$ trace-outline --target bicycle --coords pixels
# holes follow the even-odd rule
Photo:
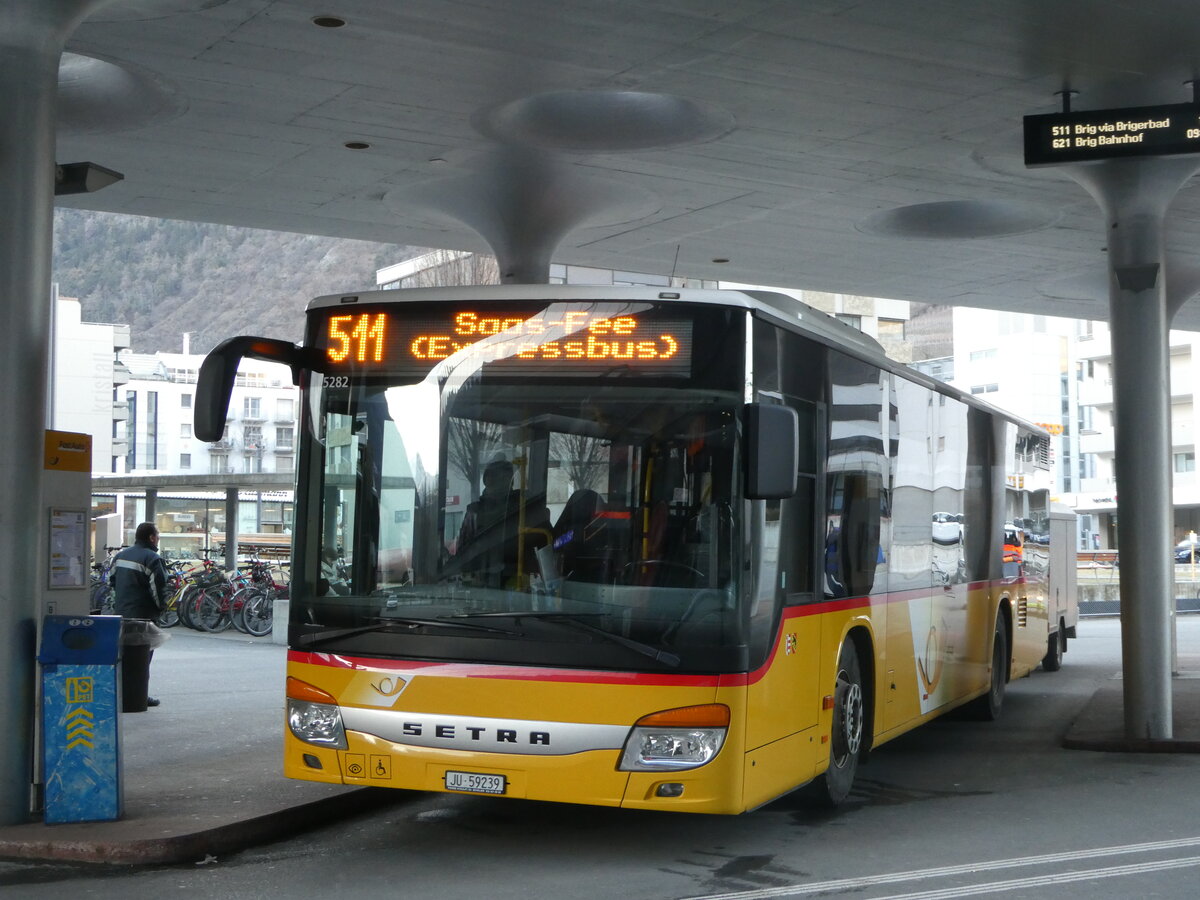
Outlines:
[[[199,610],[206,590],[218,586],[226,581],[225,575],[219,570],[211,559],[205,558],[200,565],[185,576],[186,584],[182,591],[177,604],[179,620],[186,627],[196,630],[206,630],[200,625]]]
[[[281,582],[275,580],[271,563],[263,561],[256,556],[252,556],[248,563],[249,569],[249,584],[233,596],[231,603],[231,620],[236,629],[252,636],[264,636],[270,633],[273,627],[274,602],[278,598],[287,597],[290,588],[286,580]],[[281,578],[283,572],[280,566]]]
[[[168,570],[168,597],[160,613],[154,623],[160,627],[167,628],[173,627],[181,621],[180,611],[181,602],[189,584],[187,579],[188,567],[183,562],[168,560],[164,553],[164,561]]]
[[[114,557],[123,547],[107,547],[103,547],[107,555],[103,561],[92,563],[93,572],[90,583],[90,611],[92,615],[115,615],[115,594],[111,579],[111,573]]]
[[[248,576],[235,570],[228,573],[219,573],[221,580],[204,587],[197,602],[195,620],[201,630],[213,633],[218,633],[228,629],[232,624],[234,599],[249,583]]]

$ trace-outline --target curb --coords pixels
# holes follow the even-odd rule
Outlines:
[[[1167,754],[1171,753],[1190,754],[1200,753],[1200,741],[1192,740],[1167,740],[1133,739],[1118,737],[1068,737],[1063,742],[1064,749],[1119,753],[1148,753]]]
[[[131,865],[164,865],[203,861],[210,857],[233,854],[251,847],[285,838],[309,829],[329,824],[334,818],[345,818],[381,807],[411,795],[407,792],[383,788],[365,787],[352,791],[205,830],[160,838],[121,840],[80,840],[56,841],[52,837],[25,840],[21,839],[0,841],[0,859]]]
[[[1199,721],[1195,713],[1200,697],[1200,679],[1177,677],[1172,682],[1172,692],[1174,703],[1174,733],[1181,736],[1169,739],[1131,738],[1124,734],[1124,708],[1123,691],[1118,687],[1109,684],[1096,690],[1067,730],[1062,742],[1063,749],[1116,753],[1188,754],[1200,753],[1200,737],[1196,726]]]

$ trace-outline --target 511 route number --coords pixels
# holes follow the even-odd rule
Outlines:
[[[351,356],[358,362],[382,362],[386,328],[386,317],[384,313],[378,313],[373,317],[368,314],[331,316],[328,322],[328,337],[331,343],[327,350],[327,357],[334,362],[341,363]]]

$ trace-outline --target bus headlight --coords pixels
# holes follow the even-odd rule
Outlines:
[[[289,699],[288,704],[288,723],[291,731],[298,739],[313,744],[345,750],[347,746],[339,706]]]
[[[674,771],[699,767],[711,761],[720,751],[727,733],[730,716],[729,708],[718,703],[663,711],[642,718],[635,724],[626,742],[619,767],[623,771]]]
[[[297,739],[313,744],[338,749],[347,749],[347,744],[339,708],[333,696],[320,689],[289,676],[287,680],[287,719],[290,730]]]

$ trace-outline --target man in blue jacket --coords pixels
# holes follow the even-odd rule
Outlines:
[[[153,620],[157,618],[167,598],[167,574],[165,564],[157,551],[159,532],[152,522],[143,522],[136,528],[134,545],[124,549],[115,556],[112,569],[116,612],[126,618]],[[147,697],[146,706],[158,706],[160,702],[157,698]],[[145,664],[148,670],[152,650],[147,652]]]

